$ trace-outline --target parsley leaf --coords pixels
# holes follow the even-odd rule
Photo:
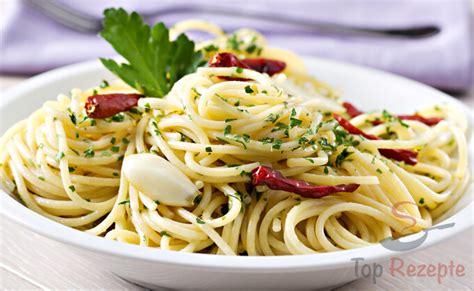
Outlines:
[[[114,49],[129,62],[120,64],[111,59],[100,59],[105,67],[128,84],[147,96],[154,97],[162,97],[168,93],[175,82],[185,75],[195,71],[197,67],[203,64],[201,52],[194,52],[195,43],[182,34],[174,41],[169,40],[169,31],[163,23],[159,23],[151,27],[143,21],[142,17],[136,11],[129,14],[123,9],[116,9],[112,8],[104,10],[104,28],[100,35],[111,44]]]

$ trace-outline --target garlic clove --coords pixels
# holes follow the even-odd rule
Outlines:
[[[145,154],[137,154],[126,156],[123,165],[123,172],[131,184],[138,190],[152,199],[157,200],[163,204],[173,206],[193,206],[193,201],[199,191],[193,182],[176,167],[163,158],[153,154],[143,153]]]

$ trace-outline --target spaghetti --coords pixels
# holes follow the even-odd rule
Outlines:
[[[283,72],[270,74],[235,66],[202,67],[180,79],[164,98],[138,97],[137,91],[120,81],[83,91],[76,89],[51,101],[6,132],[0,142],[1,181],[5,189],[14,194],[30,209],[57,222],[106,239],[169,250],[230,255],[287,255],[337,251],[367,246],[389,237],[397,237],[425,229],[452,206],[464,192],[470,180],[467,168],[466,122],[459,113],[446,106],[438,106],[418,111],[419,116],[440,118],[433,124],[426,124],[419,118],[399,118],[386,111],[350,114],[331,88],[309,76],[301,59],[290,52],[267,46],[263,36],[245,28],[227,36],[217,27],[203,22],[189,21],[174,26],[173,35],[192,29],[200,29],[215,35],[215,39],[197,45],[208,60],[220,52],[233,53],[241,59],[252,58],[274,59],[287,65]],[[122,166],[124,161],[137,154],[157,155],[173,165],[191,181],[196,191],[190,206],[169,205],[144,193],[128,180]],[[86,105],[91,95],[135,94],[137,105],[106,118],[93,118],[87,115]],[[294,181],[304,181],[305,187],[318,186],[355,185],[319,198],[302,197],[290,188]],[[262,166],[279,172],[278,177],[292,180],[283,189],[264,183],[252,184],[253,171]],[[411,151],[417,157],[414,163],[406,163],[382,152]],[[343,125],[342,119],[365,134],[353,132]],[[157,188],[166,181],[149,181]],[[368,140],[364,135],[377,137]]]

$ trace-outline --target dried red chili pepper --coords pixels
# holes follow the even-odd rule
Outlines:
[[[402,120],[415,120],[423,123],[429,126],[431,126],[435,125],[443,120],[443,118],[435,117],[433,117],[427,118],[417,114],[413,114],[415,115],[398,115],[397,117]],[[364,113],[356,108],[354,105],[348,102],[343,102],[343,106],[346,110],[347,114],[352,118],[356,117]],[[380,120],[375,120],[370,122],[374,125],[376,125],[383,124],[384,122]]]
[[[266,73],[271,76],[284,70],[286,66],[286,63],[281,61],[263,58],[252,58],[240,60],[238,57],[231,53],[224,53],[215,54],[209,61],[209,67],[236,67],[254,70],[262,73]],[[231,78],[227,77],[226,79],[239,80],[243,80],[240,78]]]
[[[379,149],[380,154],[388,158],[399,161],[402,161],[410,165],[415,165],[417,162],[417,152],[409,150],[403,149]],[[334,119],[339,122],[340,125],[350,133],[360,135],[370,140],[380,140],[380,138],[376,136],[366,133],[361,130],[353,125],[348,121],[342,117],[334,113]]]
[[[277,190],[281,190],[301,195],[302,197],[311,198],[319,198],[340,192],[353,192],[360,186],[357,184],[345,184],[333,186],[326,186],[312,185],[304,181],[286,178],[278,171],[266,166],[259,166],[252,171],[252,184],[255,186],[263,184],[267,185],[270,189]]]
[[[238,57],[231,53],[227,53],[223,52],[225,53],[217,53],[208,61],[209,67],[236,67],[250,69],[250,67],[243,63]]]
[[[263,58],[247,58],[249,59],[244,59],[243,58],[242,63],[246,65],[252,69],[261,73],[266,73],[271,76],[278,73],[282,72],[286,67],[286,63],[281,61]]]
[[[111,94],[101,94],[90,96],[88,98],[85,105],[86,112],[88,117],[93,118],[105,118],[113,116],[118,113],[126,111],[137,105],[139,97],[140,99],[144,95],[139,94],[113,93]]]
[[[381,139],[376,136],[369,134],[368,134],[364,132],[360,129],[351,124],[349,121],[337,114],[333,114],[335,120],[338,121],[339,124],[350,133],[353,134],[361,135],[366,138],[370,140],[376,140]]]
[[[342,105],[346,110],[347,114],[352,118],[356,117],[364,113],[365,112],[360,111],[352,104],[348,102],[344,102]]]
[[[399,115],[398,118],[400,118],[402,120],[415,120],[423,123],[429,126],[432,126],[437,124],[442,121],[443,121],[443,118],[437,117],[433,117],[427,118],[417,114],[413,115]]]
[[[407,164],[412,165],[416,165],[418,161],[417,162],[417,157],[418,153],[417,152],[405,149],[379,149],[380,154],[386,157],[387,158],[395,160],[404,162]]]

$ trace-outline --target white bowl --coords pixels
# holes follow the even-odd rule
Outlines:
[[[262,257],[232,257],[203,254],[191,254],[141,247],[107,240],[81,232],[52,221],[28,209],[19,203],[8,194],[0,190],[0,205],[2,213],[21,227],[25,227],[35,232],[74,247],[106,270],[110,271],[130,281],[147,286],[159,286],[171,288],[270,288],[286,289],[307,288],[322,288],[340,285],[356,279],[354,258],[362,258],[367,262],[380,262],[388,259],[392,255],[400,256],[409,252],[396,253],[378,245],[344,251],[311,255]],[[306,58],[307,66],[315,76],[336,88],[341,92],[344,99],[355,101],[362,108],[366,110],[386,108],[396,113],[411,113],[417,108],[433,104],[447,103],[457,107],[467,113],[472,126],[472,114],[466,106],[442,92],[416,82],[390,74],[362,67],[322,59]],[[57,69],[35,77],[4,93],[0,98],[0,135],[13,124],[22,119],[41,106],[44,101],[55,98],[59,93],[66,93],[73,88],[87,88],[98,85],[102,79],[113,79],[112,75],[108,72],[96,61],[92,61]],[[415,250],[430,246],[465,230],[473,225],[472,213],[474,208],[470,195],[466,194],[451,211],[451,216],[441,224],[455,222],[454,227],[429,232],[426,241]],[[416,234],[402,240],[406,241],[421,237]],[[466,193],[472,193],[472,186]]]

